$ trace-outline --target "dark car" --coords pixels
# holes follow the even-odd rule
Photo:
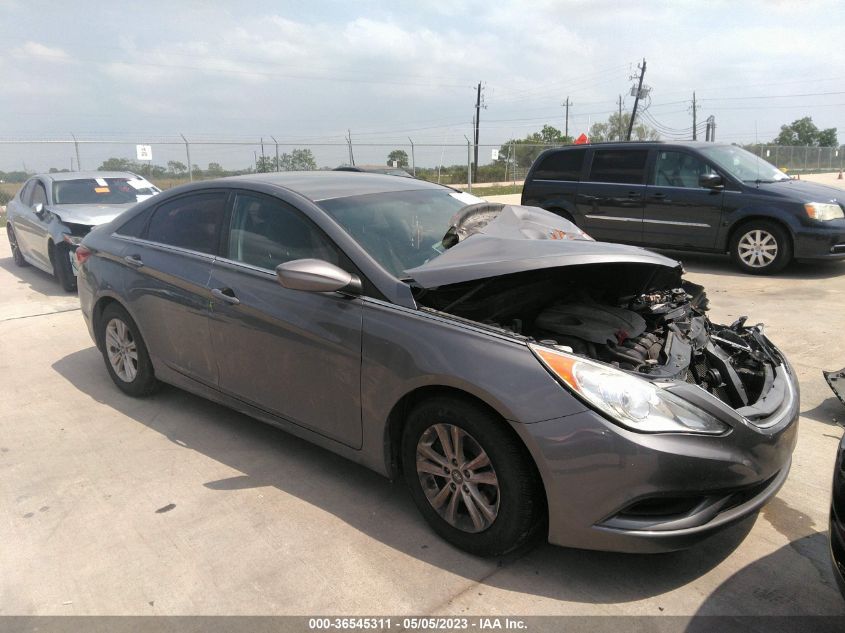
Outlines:
[[[596,239],[660,248],[728,253],[743,272],[762,274],[776,273],[793,260],[845,259],[845,193],[840,189],[793,179],[755,155],[737,146],[698,142],[613,143],[575,146],[547,150],[536,159],[525,181],[521,204],[545,208],[573,221]]]
[[[341,166],[334,169],[334,171],[340,171],[366,173],[371,173],[412,178],[414,177],[402,168],[389,166],[377,165],[359,165],[355,166]]]
[[[683,548],[754,512],[774,496],[787,477],[796,436],[799,401],[797,381],[789,363],[756,325],[711,323],[703,289],[682,279],[678,262],[640,248],[596,242],[566,220],[540,209],[487,204],[445,187],[413,179],[333,171],[244,176],[183,186],[141,203],[116,220],[89,233],[78,250],[81,310],[114,384],[132,396],[148,395],[163,380],[306,438],[389,477],[403,476],[420,511],[442,537],[475,554],[499,555],[543,535],[555,544],[592,549],[651,552]]]
[[[829,535],[831,553],[834,572],[840,591],[845,598],[845,436],[843,436],[838,447],[833,476],[832,493],[832,500],[830,512]]]

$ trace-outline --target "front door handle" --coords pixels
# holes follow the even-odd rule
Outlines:
[[[142,260],[140,256],[136,255],[131,255],[124,257],[124,261],[131,266],[136,268],[140,268],[144,265]]]
[[[231,305],[236,305],[240,304],[240,300],[234,295],[234,291],[230,288],[215,288],[211,290],[212,297]]]
[[[662,200],[667,198],[667,194],[662,192],[658,192],[651,195],[652,199]]]

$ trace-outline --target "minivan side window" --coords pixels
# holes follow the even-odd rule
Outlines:
[[[146,239],[155,242],[210,254],[216,253],[220,230],[222,225],[227,195],[225,192],[210,192],[184,196],[158,206],[149,223]]]
[[[627,184],[643,184],[648,154],[648,150],[609,149],[605,150],[596,150],[594,153],[589,177],[589,181],[596,182]]]
[[[268,196],[240,193],[235,198],[230,224],[227,257],[231,260],[270,270],[282,263],[298,259],[311,258],[323,260],[338,265],[340,261],[339,251],[323,232],[300,212],[281,201]]]
[[[699,180],[701,175],[714,173],[712,168],[702,160],[690,154],[674,151],[658,151],[651,185],[690,188],[700,188]]]
[[[576,150],[565,150],[554,152],[548,155],[536,169],[533,176],[534,179],[571,181],[579,182],[582,169],[583,160],[586,154],[586,149],[578,149]]]

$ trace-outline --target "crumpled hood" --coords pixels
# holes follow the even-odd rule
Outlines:
[[[619,263],[645,264],[673,269],[680,266],[679,262],[638,247],[594,241],[590,238],[583,239],[583,233],[572,223],[554,214],[538,208],[511,205],[503,207],[499,213],[483,226],[473,228],[472,232],[443,253],[421,266],[405,271],[406,275],[422,287],[428,288],[540,269],[590,264]]]
[[[62,221],[78,224],[94,226],[109,222],[128,209],[134,206],[135,202],[125,204],[93,205],[78,204],[64,205],[50,205],[49,210],[59,216]]]

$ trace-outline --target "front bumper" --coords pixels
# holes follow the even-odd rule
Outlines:
[[[780,365],[775,385],[784,397],[765,419],[749,420],[721,403],[708,405],[709,411],[731,426],[730,432],[720,436],[669,433],[661,434],[634,433],[611,422],[596,412],[586,411],[566,417],[533,424],[515,425],[534,456],[545,486],[549,511],[549,542],[568,547],[627,552],[661,552],[683,549],[755,513],[778,492],[788,474],[796,441],[799,410],[798,384],[787,364]]]
[[[827,222],[819,222],[814,226],[801,227],[794,235],[794,257],[799,260],[830,260],[845,259],[845,220],[834,220]]]

